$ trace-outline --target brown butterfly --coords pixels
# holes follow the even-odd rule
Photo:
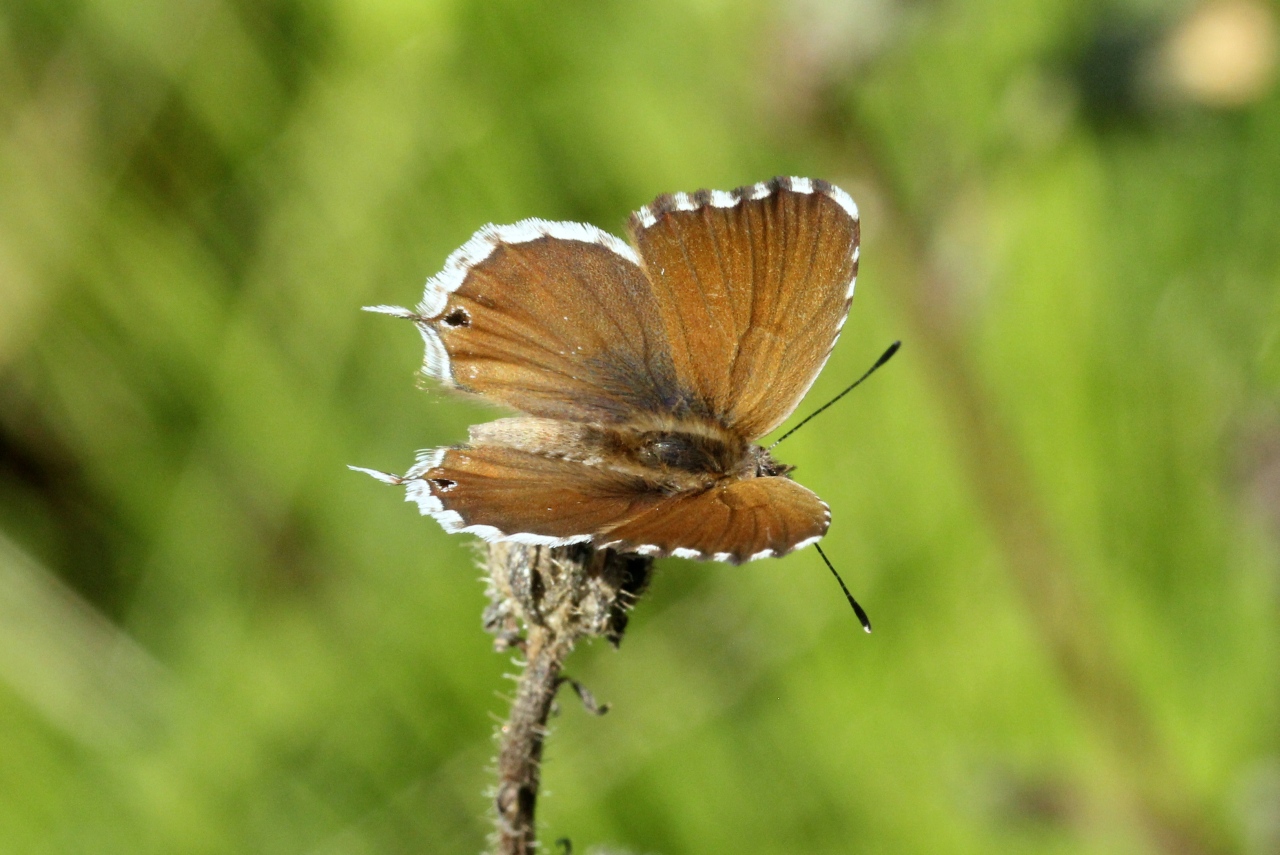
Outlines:
[[[779,178],[734,190],[663,195],[630,216],[629,244],[591,225],[530,219],[508,226],[485,226],[448,258],[442,271],[430,279],[417,309],[373,306],[370,310],[413,320],[426,343],[424,372],[446,386],[525,414],[470,427],[469,443],[422,452],[404,477],[361,468],[385,482],[406,485],[408,497],[450,532],[470,532],[485,539],[554,546],[588,542],[599,548],[736,563],[782,554],[817,542],[829,528],[830,509],[755,441],[776,428],[793,412],[823,367],[847,318],[858,266],[859,222],[856,205],[844,191],[819,179]]]

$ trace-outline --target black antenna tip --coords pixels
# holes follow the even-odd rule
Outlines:
[[[869,634],[872,632],[872,626],[869,617],[863,608],[854,599],[853,604],[855,613],[859,620],[865,632]]]
[[[864,374],[829,401],[810,414],[767,447],[772,449],[797,431],[815,417],[827,409],[867,379],[895,355],[901,345],[901,340],[892,343],[889,347],[879,358]]]
[[[869,616],[853,596],[836,570],[819,545],[815,543],[815,548],[828,568],[836,579],[848,602],[854,611],[865,632],[869,634],[872,630]]]
[[[875,366],[877,368],[881,366],[892,358],[900,348],[902,343],[900,339],[893,342],[879,359]]]

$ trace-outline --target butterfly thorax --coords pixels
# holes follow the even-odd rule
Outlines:
[[[511,418],[472,427],[471,442],[506,446],[557,458],[574,460],[645,480],[664,492],[673,493],[706,489],[726,481],[786,475],[793,467],[775,461],[766,449],[752,443],[724,427],[704,421],[673,419],[659,422],[594,425],[535,418]]]

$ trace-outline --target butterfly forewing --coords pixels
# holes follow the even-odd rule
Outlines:
[[[582,224],[527,221],[510,226],[484,228],[450,260],[443,272],[428,283],[427,293],[417,312],[385,308],[391,313],[414,317],[427,343],[425,372],[455,388],[532,415],[578,421],[616,422],[655,410],[672,409],[688,396],[678,386],[651,291],[631,248],[618,239]]]
[[[716,191],[661,197],[631,217],[631,236],[653,289],[676,374],[723,424],[751,440],[771,431],[794,410],[825,362],[847,315],[857,268],[859,223],[850,197],[825,182],[786,178],[729,192]]]

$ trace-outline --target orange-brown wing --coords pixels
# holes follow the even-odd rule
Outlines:
[[[657,306],[633,249],[621,240],[587,224],[527,220],[508,226],[486,226],[449,257],[443,270],[428,281],[423,300],[415,310],[380,305],[369,309],[415,320],[426,344],[424,372],[448,385],[531,415],[582,422],[615,422],[635,418],[637,413],[684,414],[696,410],[675,374]]]
[[[782,178],[729,192],[710,191],[661,197],[631,216],[630,234],[653,289],[676,377],[727,427],[752,440],[770,432],[795,409],[825,363],[848,313],[858,264],[859,221],[856,206],[847,194],[826,182],[801,178]]]
[[[780,556],[815,542],[824,535],[830,524],[830,509],[811,491],[788,478],[778,476],[733,481],[702,492],[673,496],[641,515],[617,525],[595,540],[597,544],[645,554],[725,561],[736,564],[755,559]]]
[[[407,485],[407,499],[417,503],[422,513],[434,517],[447,531],[473,533],[486,540],[555,546],[587,542],[652,556],[665,555],[736,563],[786,553],[818,540],[829,527],[829,509],[811,491],[784,477],[755,478],[730,483],[697,493],[666,495],[642,479],[597,466],[496,445],[474,445],[423,451],[416,464],[404,477],[360,469],[386,482]]]

